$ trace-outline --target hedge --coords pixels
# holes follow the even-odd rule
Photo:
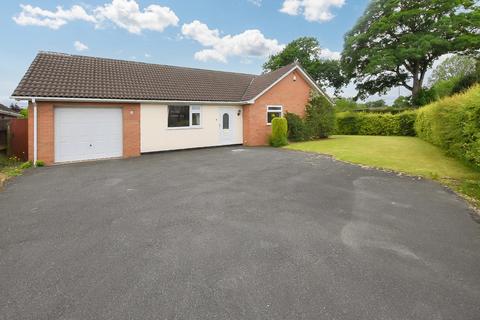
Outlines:
[[[336,133],[338,134],[353,135],[372,135],[395,136],[414,136],[415,134],[414,126],[416,115],[415,111],[405,111],[397,114],[377,113],[357,113],[347,112],[337,113],[337,124]]]
[[[446,150],[447,154],[464,160],[480,168],[480,85],[476,85],[464,93],[445,98],[428,105],[418,110],[417,120],[415,124],[415,129],[418,136],[423,139]]]

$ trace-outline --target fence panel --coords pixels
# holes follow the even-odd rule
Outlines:
[[[7,150],[8,146],[8,128],[10,119],[0,119],[0,153],[1,153],[5,154]]]
[[[9,130],[9,134],[8,141],[9,145],[8,154],[11,156],[15,156],[19,158],[24,161],[28,161],[28,119],[10,119]]]

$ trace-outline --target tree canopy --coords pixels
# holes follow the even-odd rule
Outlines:
[[[477,60],[469,56],[454,55],[447,58],[434,69],[431,77],[429,81],[432,85],[433,84],[439,81],[445,81],[451,79],[451,78],[462,77],[466,75],[475,71]]]
[[[339,60],[325,59],[321,58],[321,50],[320,45],[317,39],[312,37],[301,37],[289,43],[282,51],[275,55],[271,56],[263,66],[265,72],[273,71],[288,64],[298,61],[308,74],[322,87],[333,87],[338,91],[345,83],[345,78],[342,76],[340,64]]]
[[[480,8],[477,0],[431,0],[427,1],[411,0],[372,0],[363,15],[358,21],[352,30],[346,34],[344,48],[342,55],[342,65],[348,79],[354,79],[358,92],[358,98],[363,98],[371,94],[384,94],[390,89],[397,86],[403,86],[412,92],[412,96],[417,96],[422,88],[426,72],[437,58],[447,53],[477,54],[480,47]]]

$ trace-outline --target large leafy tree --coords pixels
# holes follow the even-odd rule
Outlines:
[[[429,82],[433,84],[439,81],[445,81],[451,79],[451,78],[462,77],[468,74],[475,72],[477,60],[469,56],[454,55],[447,58],[434,69],[432,75]]]
[[[325,59],[321,57],[321,49],[318,40],[313,37],[301,37],[289,43],[282,51],[275,55],[271,56],[263,66],[265,72],[273,71],[279,68],[294,62],[296,60],[321,87],[334,87],[338,92],[345,83],[345,79],[342,74],[339,60],[329,59]]]
[[[355,81],[360,99],[370,94],[385,93],[392,87],[403,86],[412,92],[412,96],[416,97],[422,88],[426,72],[437,58],[446,53],[460,53],[464,54],[477,52],[480,47],[480,14],[478,0],[372,0],[363,15],[352,29],[345,36],[345,42],[342,54],[342,64],[347,77]]]

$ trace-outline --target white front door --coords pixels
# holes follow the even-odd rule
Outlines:
[[[55,127],[55,162],[60,162],[86,160],[119,157],[123,155],[122,108],[113,108],[61,107],[55,109],[54,117]]]
[[[228,109],[220,109],[219,119],[220,141],[220,145],[224,145],[235,144],[235,122],[236,110]]]

